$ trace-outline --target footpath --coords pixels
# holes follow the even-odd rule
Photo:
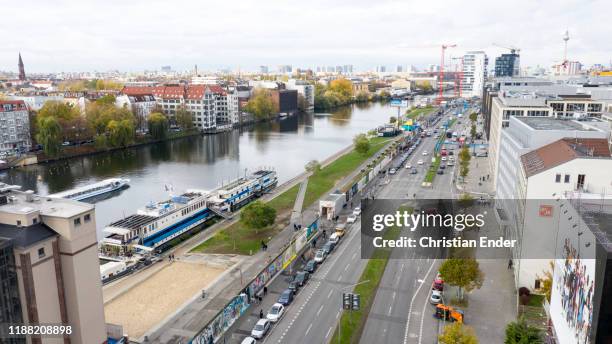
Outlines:
[[[272,259],[282,252],[291,241],[296,233],[292,223],[287,226],[267,243],[268,247],[267,251],[259,251],[248,257],[244,257],[232,268],[226,271],[207,289],[205,298],[198,294],[159,324],[136,341],[140,343],[186,343],[217,315],[220,310],[244,288],[246,284],[254,278],[270,263]],[[186,259],[191,255],[200,255],[196,253],[188,253],[192,248],[214,234],[218,230],[227,226],[228,222],[223,222],[223,225],[215,230],[211,230],[214,226],[201,233],[179,247],[173,252],[178,259]],[[304,209],[299,216],[302,225],[306,226],[314,221],[318,216],[318,201]],[[363,162],[361,166],[337,182],[330,192],[352,181],[378,154],[374,154],[372,157]],[[298,183],[303,183],[295,203],[303,202],[306,188],[306,173],[301,176],[294,178],[290,184],[286,183],[279,187],[286,190]],[[324,167],[340,156],[352,150],[352,146],[327,159],[322,165]],[[303,204],[296,204],[294,209],[301,209]],[[274,195],[279,195],[283,191],[279,190]],[[234,216],[233,221],[237,221],[238,216]]]

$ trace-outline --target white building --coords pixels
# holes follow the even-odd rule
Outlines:
[[[306,102],[306,111],[314,111],[314,85],[302,80],[290,79],[286,85],[287,89],[292,90],[297,90],[299,94],[303,96]]]
[[[137,119],[138,129],[143,130],[147,128],[147,121],[150,115],[156,104],[156,100],[152,94],[133,94],[129,95],[125,94],[121,94],[116,97],[115,105],[118,107],[126,107],[131,110]]]
[[[607,139],[592,139],[564,138],[522,155],[518,173],[517,202],[518,213],[517,220],[518,226],[517,231],[520,244],[518,259],[514,266],[516,283],[519,288],[523,286],[533,289],[539,287],[539,280],[548,268],[549,258],[554,257],[556,248],[555,233],[551,232],[552,226],[545,224],[551,220],[563,221],[560,217],[561,208],[554,211],[554,201],[564,193],[573,192],[589,194],[609,195],[612,188],[612,159]]]
[[[582,72],[582,64],[577,61],[564,61],[557,64],[552,65],[550,71],[551,75],[556,76],[566,76],[577,75]]]
[[[487,78],[488,58],[484,51],[470,51],[465,54],[463,58],[463,77],[461,86],[462,94],[466,97],[482,97],[485,81]]]
[[[39,111],[47,101],[60,101],[60,102],[64,101],[64,95],[34,94],[28,94],[24,95],[14,95],[9,98],[16,100],[20,100],[24,101],[27,106],[29,110]]]
[[[30,138],[30,129],[28,108],[23,100],[0,100],[0,153],[4,155],[11,155],[15,153],[29,150],[31,145]]]

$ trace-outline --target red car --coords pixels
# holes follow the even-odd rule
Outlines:
[[[434,290],[443,291],[444,287],[444,283],[442,279],[438,278],[436,278],[433,283],[432,288]]]

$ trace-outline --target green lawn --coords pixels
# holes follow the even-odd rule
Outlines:
[[[431,113],[437,109],[430,105],[429,106],[422,108],[417,108],[410,111],[406,113],[406,118],[409,119],[416,119],[423,115],[425,115]]]
[[[358,282],[359,283],[365,282],[354,287],[353,293],[360,295],[361,306],[359,310],[353,311],[343,311],[340,321],[341,335],[337,327],[330,343],[352,343],[360,337],[379,285],[387,265],[389,257],[391,253],[391,249],[387,248],[380,248],[375,250],[371,258],[368,262]],[[395,239],[399,237],[401,231],[399,227],[392,227],[387,230],[383,236],[384,239]],[[406,208],[399,207],[401,210]]]
[[[257,252],[260,248],[260,244],[262,240],[266,242],[285,227],[288,222],[300,185],[298,184],[274,198],[267,203],[277,210],[277,218],[275,224],[257,232],[244,226],[239,222],[234,223],[226,228],[222,229],[209,239],[192,249],[192,252],[227,254],[238,254],[247,255]]]
[[[392,138],[380,137],[375,137],[370,139],[371,145],[370,150],[364,155],[352,151],[340,157],[324,168],[312,175],[309,179],[304,201],[303,209],[307,208],[329,191],[342,179],[358,168],[361,164],[376,153],[392,140]],[[336,185],[340,189],[344,185]]]
[[[435,162],[433,162],[428,171],[425,177],[425,182],[429,182],[429,183],[433,182],[434,178],[435,178],[436,174],[441,162],[441,158],[438,156],[437,155]]]

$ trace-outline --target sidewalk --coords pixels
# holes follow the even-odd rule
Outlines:
[[[237,264],[232,269],[225,272],[207,291],[208,298],[204,299],[195,294],[193,299],[156,327],[148,331],[146,335],[136,340],[139,342],[145,342],[145,336],[149,343],[185,343],[194,336],[209,322],[210,322],[225,305],[242,290],[245,285],[259,274],[275,256],[284,250],[295,234],[293,225],[289,224],[280,232],[268,242],[268,251],[260,251]],[[316,218],[318,210],[318,203],[316,202],[303,211],[301,215],[302,223],[307,224],[312,223]],[[368,159],[359,167],[343,178],[337,185],[344,185],[354,179],[377,155]],[[194,255],[201,255],[198,253],[189,253],[190,248],[194,246],[193,241],[191,246],[183,245],[174,252],[180,259]],[[348,149],[334,155],[332,159],[327,159],[325,166],[339,156],[345,153]],[[294,185],[304,179],[296,179]],[[302,183],[304,190],[307,183]],[[211,235],[211,231],[206,231]]]
[[[483,196],[487,195],[491,196],[494,195],[495,191],[493,187],[493,177],[489,169],[489,157],[480,157],[472,156],[470,160],[469,172],[463,183],[455,183],[458,190],[465,192]],[[459,163],[457,162],[458,167],[457,168],[457,178],[459,178]],[[484,177],[484,181],[479,180]]]

